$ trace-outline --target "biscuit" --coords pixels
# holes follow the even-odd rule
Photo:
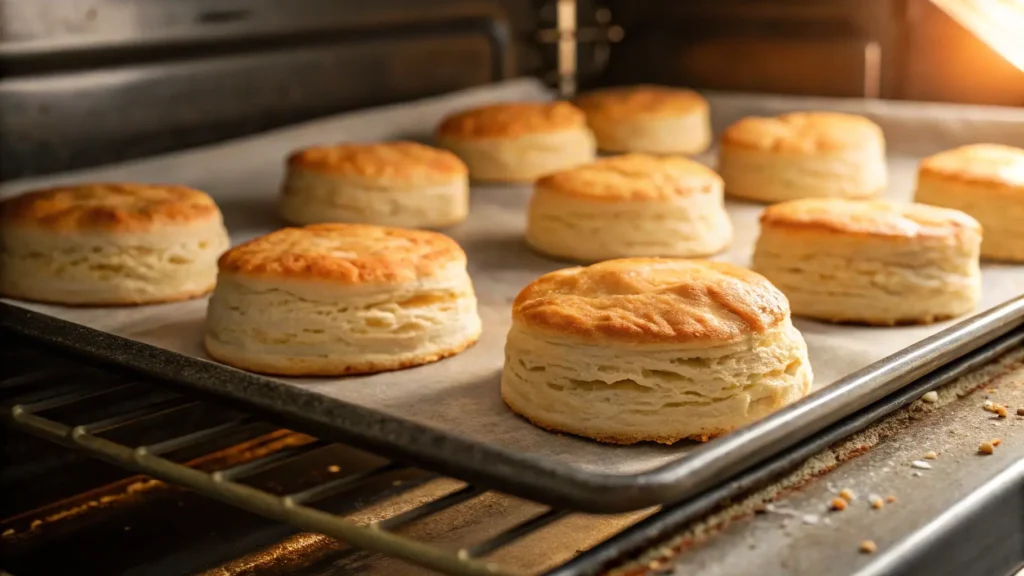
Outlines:
[[[887,171],[884,136],[880,128],[869,120],[860,116],[826,112],[800,112],[774,117],[746,117],[727,128],[721,139],[718,170],[724,181],[726,195],[763,202],[773,202],[812,197],[870,198],[878,195],[887,187]]]
[[[1024,149],[994,144],[976,144],[946,151],[924,159],[919,168],[915,201],[960,210],[980,221],[984,231],[981,248],[982,258],[1024,262]]]
[[[591,164],[546,176],[537,181],[529,206],[526,239],[537,251],[557,257],[586,262],[637,256],[694,257],[715,254],[728,246],[732,237],[732,227],[724,206],[721,178],[713,171],[694,161],[681,157],[664,157],[630,154],[603,159]]]
[[[459,223],[467,217],[469,206],[468,171],[464,163],[451,152],[412,142],[399,141],[367,144],[346,144],[313,147],[296,152],[289,157],[279,210],[284,219],[295,224],[338,222],[362,223],[415,228],[437,228]]]
[[[129,183],[94,183],[68,186],[26,193],[0,203],[0,294],[17,299],[72,305],[137,305],[182,300],[201,296],[213,289],[217,274],[216,259],[230,244],[218,207],[207,194],[184,186]]]
[[[458,113],[443,120],[436,132],[437,144],[453,152],[466,162],[471,179],[478,181],[530,182],[543,175],[587,163],[595,159],[596,147],[593,135],[587,126],[584,113],[568,102],[536,102],[495,104]]]
[[[482,331],[474,290],[466,268],[466,255],[455,241],[440,233],[356,224],[321,224],[279,230],[229,250],[219,259],[219,278],[208,308],[205,343],[209,356],[232,366],[261,373],[297,376],[334,376],[392,370],[429,363],[458,353],[475,343]]]
[[[607,261],[587,267],[565,269],[542,276],[520,292],[513,305],[512,326],[507,337],[501,386],[502,398],[512,410],[543,428],[621,444],[649,441],[669,444],[686,438],[706,440],[755,421],[808,394],[813,378],[803,338],[791,323],[786,297],[760,275],[730,264],[697,260],[636,258]]]
[[[753,267],[787,295],[793,314],[829,321],[883,325],[928,323],[959,316],[975,309],[980,297],[979,251],[981,240],[981,227],[973,218],[959,211],[920,204],[901,204],[885,201],[858,201],[839,199],[804,199],[769,206],[761,216],[761,230],[753,258]]]
[[[599,150],[618,153],[631,152],[657,154],[673,154],[690,155],[704,152],[710,144],[711,134],[708,103],[700,94],[688,89],[649,85],[601,89],[584,94],[575,100],[575,104],[585,112],[589,127],[594,132]]]

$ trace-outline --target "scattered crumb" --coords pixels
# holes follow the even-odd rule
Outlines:
[[[34,530],[38,528],[43,524],[42,520],[36,519],[30,523],[29,530]]]
[[[333,473],[337,473],[341,470],[340,466],[332,464],[327,467],[328,472]]]
[[[836,497],[830,502],[830,506],[832,510],[837,511],[844,511],[847,507],[847,501],[842,498]]]
[[[877,550],[877,545],[871,540],[865,540],[860,543],[859,549],[862,553],[869,554],[874,554]]]
[[[922,477],[923,475],[922,473],[918,471],[914,471],[912,474],[913,477]]]
[[[803,523],[810,525],[817,525],[820,519],[819,516],[812,514],[807,514],[802,517]]]
[[[920,398],[924,401],[928,403],[934,403],[938,401],[938,393],[935,391],[928,391]]]
[[[924,458],[929,460],[933,460],[937,459],[938,455],[935,451],[927,451],[923,456]]]
[[[888,503],[892,503],[896,502],[897,498],[893,495],[890,495],[886,496],[885,501]]]
[[[990,441],[985,441],[980,444],[978,448],[978,453],[986,455],[990,455],[994,453],[994,446]]]
[[[15,530],[13,528],[9,528],[4,531],[3,532],[0,536],[4,537],[8,537],[13,535],[15,534]]]
[[[868,496],[868,501],[873,509],[881,509],[884,505],[884,501],[879,495],[873,494]]]
[[[1016,414],[1019,416],[1024,416],[1024,407],[1019,407],[1018,409],[1017,407]]]
[[[983,409],[990,412],[997,414],[1001,418],[1006,418],[1008,415],[1008,411],[1006,407],[1001,404],[995,403],[987,399],[983,404]]]
[[[995,446],[999,446],[1001,443],[1001,439],[997,438],[991,441],[992,444],[995,448]]]
[[[839,492],[839,497],[847,501],[847,502],[851,502],[856,499],[856,495],[850,488],[845,488]]]
[[[920,460],[916,460],[911,463],[911,467],[917,469],[925,470],[932,469],[932,465],[927,462]]]

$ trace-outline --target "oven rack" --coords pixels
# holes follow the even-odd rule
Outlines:
[[[35,371],[0,380],[0,391],[32,387],[31,393],[4,400],[5,418],[16,428],[131,471],[176,484],[225,503],[310,531],[328,535],[357,547],[390,555],[448,574],[470,576],[511,574],[482,557],[561,518],[567,512],[551,509],[478,544],[449,552],[395,533],[395,529],[481,495],[486,491],[470,485],[426,504],[379,522],[362,525],[316,508],[313,503],[353,489],[381,475],[409,467],[390,461],[366,470],[342,475],[297,492],[276,494],[250,486],[243,479],[272,470],[277,465],[334,444],[316,439],[215,471],[203,471],[175,461],[164,455],[195,446],[212,438],[241,430],[261,420],[242,413],[219,423],[151,443],[134,446],[103,437],[123,427],[197,407],[203,400],[163,390],[149,383],[131,378],[95,378],[68,384],[62,377],[71,373],[41,367]],[[40,414],[56,411],[74,414],[77,404],[100,401],[116,393],[129,405],[126,409],[89,422],[70,424]],[[18,355],[18,349],[4,354]]]
[[[456,550],[448,550],[398,533],[396,529],[486,494],[487,490],[471,484],[373,524],[360,524],[315,507],[316,503],[362,486],[387,473],[415,469],[398,462],[380,459],[380,463],[289,493],[275,493],[247,485],[245,480],[320,449],[345,445],[308,436],[308,441],[217,470],[202,470],[173,460],[169,455],[250,425],[262,423],[281,429],[275,422],[230,408],[223,420],[157,440],[140,443],[117,441],[117,431],[159,418],[170,418],[190,408],[209,405],[223,409],[223,405],[188,393],[179,393],[127,373],[103,373],[91,367],[65,368],[46,362],[27,371],[0,379],[0,396],[4,420],[13,427],[127,469],[186,488],[216,500],[305,530],[331,536],[355,547],[377,552],[451,575],[490,575],[513,574],[510,570],[487,560],[488,555],[573,513],[567,509],[549,508],[487,539]],[[933,372],[762,465],[691,500],[666,507],[552,571],[549,576],[595,575],[613,562],[667,537],[671,532],[718,507],[787,473],[807,458],[920,397],[925,392],[946,383],[1024,344],[1023,327]],[[38,348],[9,348],[2,354],[3,359],[30,356]],[[106,406],[107,412],[82,421],[96,403]],[[389,492],[392,498],[412,486]],[[116,395],[118,403],[104,401]],[[82,377],[82,369],[95,375]]]

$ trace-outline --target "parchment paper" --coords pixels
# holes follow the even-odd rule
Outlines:
[[[541,431],[507,411],[498,394],[504,339],[510,323],[509,305],[519,290],[538,275],[570,265],[533,254],[523,243],[524,209],[531,188],[524,186],[473,186],[470,220],[445,231],[459,241],[469,256],[470,270],[479,298],[485,333],[475,347],[453,358],[430,365],[392,373],[340,379],[281,379],[281,386],[298,386],[460,435],[594,471],[635,474],[679,457],[693,445],[617,447]],[[549,99],[551,93],[535,80],[517,80],[418,102],[336,116],[218,145],[128,163],[48,177],[11,182],[0,186],[0,198],[40,186],[75,181],[138,181],[183,183],[207,191],[218,201],[235,244],[282,226],[274,208],[283,174],[283,159],[293,149],[320,143],[408,138],[429,142],[432,129],[443,115],[466,107],[494,101]],[[1024,110],[854,100],[820,99],[710,93],[715,133],[745,114],[770,114],[803,109],[834,109],[869,115],[885,129],[890,152],[891,198],[910,199],[916,165],[918,158],[950,147],[984,140],[1024,147]],[[206,360],[201,344],[206,301],[202,300],[146,307],[87,309],[7,302]],[[950,322],[920,327],[877,328],[841,326],[796,320],[808,343],[818,388],[948,326]],[[732,201],[728,205],[737,233],[732,249],[719,258],[747,266],[758,230],[757,217],[764,206]],[[983,310],[1024,292],[1024,266],[985,264]],[[697,158],[713,166],[715,154],[710,152]]]

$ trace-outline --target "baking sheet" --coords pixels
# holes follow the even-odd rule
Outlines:
[[[501,402],[498,390],[505,334],[510,323],[509,307],[517,292],[536,276],[569,265],[534,254],[523,243],[524,209],[530,193],[529,186],[473,186],[470,220],[446,231],[467,251],[485,328],[479,343],[465,353],[434,364],[397,372],[339,379],[277,379],[284,386],[294,386],[496,446],[596,472],[628,474],[649,470],[685,454],[694,444],[614,446],[543,432],[510,413]],[[429,142],[433,127],[443,115],[465,107],[502,100],[550,99],[550,92],[534,80],[518,80],[423,101],[328,118],[214,146],[118,165],[2,184],[0,198],[33,188],[67,182],[124,180],[184,183],[207,191],[218,201],[235,244],[283,226],[274,212],[286,155],[296,148],[321,143],[409,138]],[[912,193],[916,163],[921,156],[951,147],[978,141],[998,142],[1024,147],[1024,111],[988,108],[873,101],[772,97],[737,94],[709,94],[716,134],[727,124],[747,114],[771,114],[800,109],[832,109],[868,114],[885,129],[890,152],[890,197],[906,200]],[[4,301],[197,358],[207,359],[201,346],[206,300],[133,308],[85,309]],[[795,323],[807,339],[818,388],[947,327],[951,322],[919,327],[878,328],[830,325],[798,319]],[[984,292],[979,312],[1024,292],[1024,266],[983,264]],[[763,205],[730,201],[727,205],[737,230],[733,248],[718,258],[748,266],[757,232],[757,219]],[[713,166],[715,154],[709,151],[697,159]]]

